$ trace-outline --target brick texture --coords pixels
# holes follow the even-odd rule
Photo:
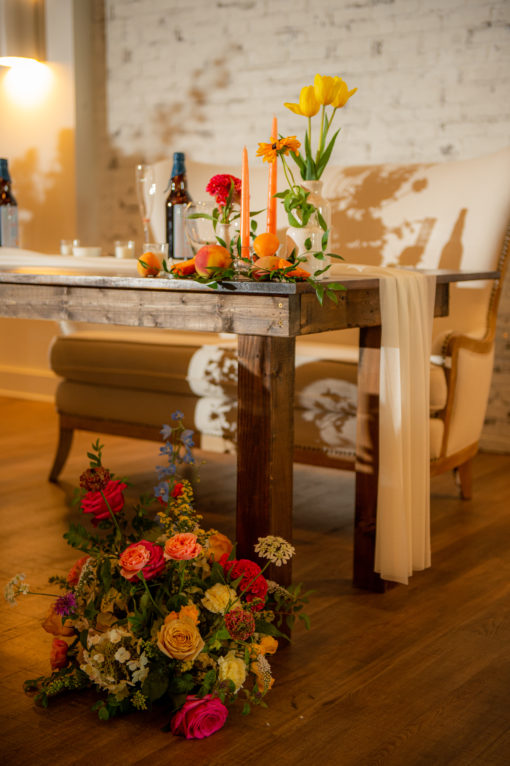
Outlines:
[[[240,163],[242,145],[248,145],[252,162],[257,142],[268,138],[272,114],[278,115],[281,133],[302,135],[303,122],[283,107],[283,101],[296,101],[302,85],[311,81],[315,73],[342,75],[350,87],[360,88],[354,100],[341,114],[342,131],[331,162],[338,164],[393,161],[432,161],[468,158],[498,150],[510,141],[510,2],[504,0],[108,0],[96,0],[97,100],[98,159],[102,167],[105,195],[101,205],[103,241],[141,235],[133,181],[133,166],[140,161],[156,161],[179,149],[196,159],[228,164]],[[507,284],[500,313],[494,380],[483,438],[484,448],[510,451],[510,366],[509,359],[510,291]]]

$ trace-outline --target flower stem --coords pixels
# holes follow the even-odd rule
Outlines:
[[[116,518],[106,497],[103,491],[104,490],[100,490],[101,495],[106,505],[112,519],[121,539],[123,535]]]
[[[148,596],[155,609],[158,611],[161,616],[165,616],[161,609],[156,603],[153,598],[145,578],[141,570],[138,574],[138,578],[142,581]]]

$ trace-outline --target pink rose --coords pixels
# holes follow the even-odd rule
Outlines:
[[[228,715],[228,709],[218,698],[207,695],[200,699],[193,696],[188,696],[182,708],[176,713],[171,722],[171,730],[174,735],[180,735],[190,739],[208,737],[223,727]]]
[[[54,638],[52,644],[50,655],[50,663],[52,670],[55,670],[63,668],[68,664],[68,660],[67,656],[68,646],[67,642],[62,639]]]
[[[162,548],[157,544],[144,540],[142,540],[137,543],[133,543],[124,550],[119,559],[121,575],[130,581],[135,581],[138,577],[138,573],[141,571],[146,581],[155,577],[161,573],[165,567],[165,561]]]
[[[202,552],[202,547],[197,541],[196,535],[192,533],[178,533],[167,540],[165,544],[164,553],[165,559],[180,560],[188,560],[196,558]]]
[[[111,518],[105,498],[113,514],[119,513],[122,509],[124,505],[124,501],[123,492],[127,485],[117,480],[110,480],[106,485],[102,491],[90,491],[82,498],[81,507],[83,513],[89,513],[94,515],[92,522],[95,527],[102,520]]]

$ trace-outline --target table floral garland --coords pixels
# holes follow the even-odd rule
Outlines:
[[[329,225],[309,190],[297,182],[287,159],[293,160],[304,182],[319,181],[329,161],[339,133],[339,128],[328,141],[328,135],[336,113],[346,105],[358,88],[349,90],[343,78],[316,74],[313,85],[302,87],[298,103],[287,102],[283,105],[293,113],[308,119],[304,142],[304,158],[300,153],[301,143],[296,136],[278,136],[276,117],[273,121],[270,141],[259,143],[257,155],[270,165],[268,189],[267,231],[257,235],[257,216],[261,211],[249,211],[249,176],[246,146],[243,151],[243,179],[227,174],[212,176],[205,190],[215,198],[216,205],[210,213],[190,213],[189,218],[210,218],[215,241],[199,249],[190,260],[156,263],[154,253],[144,253],[138,261],[138,271],[143,276],[156,276],[162,267],[170,278],[195,280],[216,289],[219,283],[235,280],[292,282],[305,281],[313,287],[321,305],[325,297],[338,304],[337,291],[345,289],[342,284],[330,281],[320,284],[328,275],[332,259],[343,259],[338,254],[328,252]],[[302,247],[288,243],[283,247],[276,233],[276,199],[282,200],[290,228],[302,232]],[[276,192],[277,164],[280,159],[288,187],[282,192]],[[320,127],[315,149],[312,134],[312,118],[320,113]],[[228,239],[224,232],[235,224],[237,229]],[[285,250],[284,258],[277,254]]]
[[[164,704],[171,714],[168,729],[189,739],[206,737],[223,727],[230,707],[239,701],[244,715],[255,705],[266,706],[265,697],[274,682],[268,657],[276,652],[279,638],[284,638],[298,617],[308,626],[308,618],[302,610],[309,597],[299,585],[284,588],[263,576],[268,564],[283,565],[294,555],[294,548],[279,536],[260,537],[254,551],[266,563],[261,567],[252,560],[235,558],[235,547],[225,535],[213,529],[204,530],[201,517],[194,508],[192,484],[178,472],[194,463],[192,431],[184,427],[181,412],[174,412],[171,425],[162,426],[163,444],[159,453],[167,462],[156,467],[159,480],[153,495],[143,496],[129,512],[123,500],[127,482],[116,478],[102,463],[102,446],[98,439],[87,454],[91,466],[81,475],[76,499],[95,531],[73,523],[63,538],[83,553],[65,577],[53,576],[48,582],[63,589],[63,595],[40,594],[54,598],[41,627],[54,636],[50,654],[51,674],[25,682],[25,691],[36,691],[36,702],[46,708],[51,698],[65,691],[93,687],[101,696],[93,707],[102,721],[129,711],[151,710],[155,704]],[[17,575],[5,586],[5,598],[13,605],[18,596],[33,594],[22,573]]]

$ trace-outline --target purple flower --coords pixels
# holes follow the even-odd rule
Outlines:
[[[171,419],[174,420],[179,420],[183,418],[185,416],[184,415],[181,411],[177,410],[175,412],[171,414]]]
[[[66,616],[73,612],[76,606],[76,600],[75,596],[73,592],[70,591],[65,594],[57,599],[55,603],[54,609],[55,613],[62,616]]]

